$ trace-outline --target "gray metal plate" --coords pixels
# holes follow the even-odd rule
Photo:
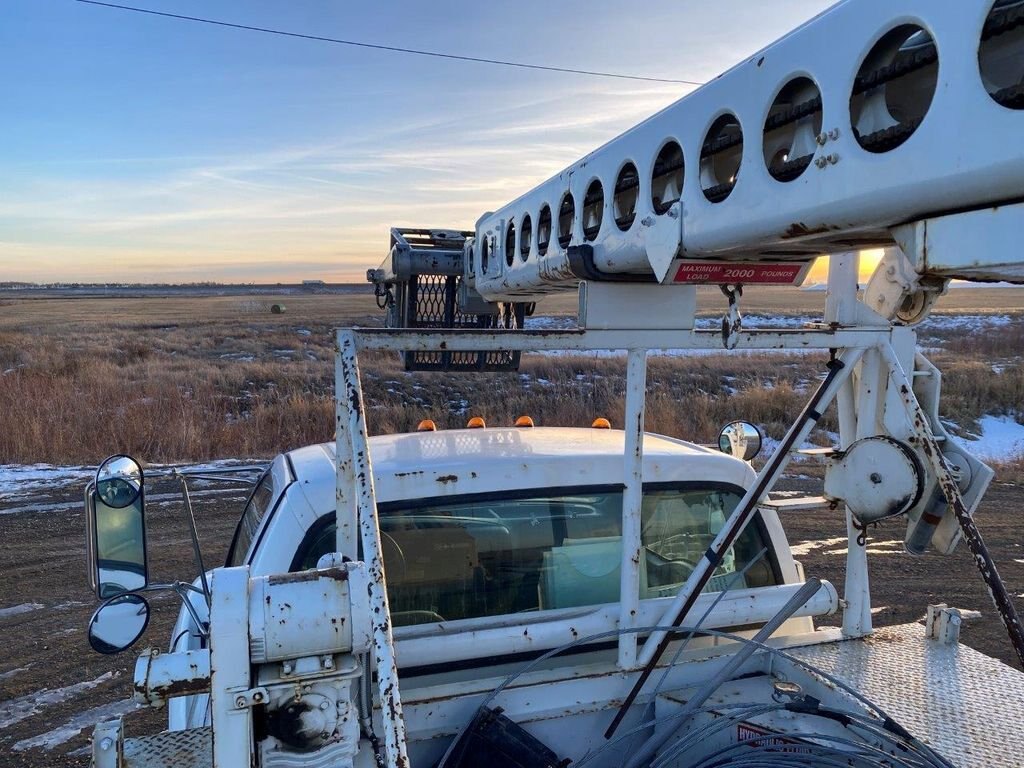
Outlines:
[[[212,729],[207,727],[183,731],[165,731],[152,736],[126,739],[124,745],[124,756],[126,768],[210,768],[212,764]]]
[[[1004,768],[1024,766],[1024,673],[962,645],[946,645],[926,638],[922,624],[909,624],[879,629],[870,637],[795,649],[791,654],[841,679],[880,707],[917,737],[961,768],[999,767]]]

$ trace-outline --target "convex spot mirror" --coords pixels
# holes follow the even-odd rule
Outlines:
[[[95,611],[89,623],[88,632],[89,643],[94,650],[103,654],[115,654],[125,650],[131,646],[142,636],[148,624],[150,614],[148,603],[140,595],[131,594],[114,597],[106,601]]]
[[[129,456],[112,456],[101,464],[86,500],[91,581],[98,596],[102,599],[144,587],[148,584],[148,572],[145,536],[144,497],[144,475],[139,463]]]
[[[138,499],[142,492],[143,475],[141,467],[137,461],[131,457],[122,455],[108,457],[98,466],[95,482],[96,491],[99,498],[107,507],[114,509],[122,509],[130,506]]]
[[[718,441],[718,446],[721,451],[746,461],[750,461],[761,452],[763,441],[763,437],[759,429],[753,424],[743,421],[734,421],[722,428]]]

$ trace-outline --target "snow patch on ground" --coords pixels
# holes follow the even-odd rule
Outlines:
[[[1006,326],[1013,322],[1013,318],[1008,315],[962,314],[937,314],[931,316],[917,327],[921,331],[962,331],[973,332]]]
[[[43,492],[53,492],[68,486],[84,487],[95,475],[96,467],[88,466],[56,466],[48,464],[0,464],[0,514],[25,511],[49,511],[68,508],[68,503],[60,503],[16,508],[10,502],[25,502]],[[198,472],[215,472],[219,470],[252,467],[262,470],[262,464],[257,466],[254,462],[240,459],[227,459],[195,464],[150,464],[145,467],[147,471],[177,468]],[[209,485],[205,480],[192,480],[189,485]],[[159,494],[148,497],[147,501],[156,501]],[[81,493],[74,504],[81,505]],[[174,498],[180,498],[180,494],[174,493]]]
[[[40,491],[62,486],[73,482],[84,484],[95,474],[95,468],[82,466],[57,466],[46,464],[19,465],[15,464],[0,464],[0,498],[30,495]]]
[[[45,608],[44,604],[34,603],[26,603],[5,608],[0,608],[0,619]]]
[[[115,672],[108,672],[93,680],[80,682],[66,687],[51,689],[45,689],[14,699],[0,703],[0,729],[5,729],[13,725],[37,714],[46,707],[61,703],[83,692],[101,685],[115,676]]]
[[[1019,458],[1024,454],[1024,425],[1019,424],[1014,416],[1005,416],[986,415],[979,419],[981,434],[975,437],[962,437],[958,438],[965,448],[983,460],[1008,461]]]
[[[35,663],[31,663],[25,666],[12,669],[4,672],[0,672],[0,681],[6,680],[12,678],[21,673],[29,670]]]
[[[56,728],[33,737],[16,742],[12,747],[15,752],[35,748],[49,750],[66,742],[77,736],[84,729],[93,727],[102,720],[124,715],[138,708],[132,700],[122,700],[99,706],[78,714]]]

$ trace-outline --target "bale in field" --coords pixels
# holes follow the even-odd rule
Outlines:
[[[282,314],[287,310],[283,304],[278,304],[276,303],[271,306],[270,310],[272,314]]]

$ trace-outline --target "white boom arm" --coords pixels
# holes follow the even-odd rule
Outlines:
[[[467,247],[468,276],[488,300],[521,300],[587,280],[639,279],[654,282],[799,282],[801,264],[819,254],[906,243],[892,232],[899,225],[945,214],[994,206],[1024,199],[1024,4],[1019,0],[965,0],[845,0],[505,206],[478,219],[474,241]],[[968,279],[1024,281],[1024,262],[978,248],[927,266],[931,273]],[[776,267],[725,276],[716,266],[693,269],[693,261],[756,261]]]

